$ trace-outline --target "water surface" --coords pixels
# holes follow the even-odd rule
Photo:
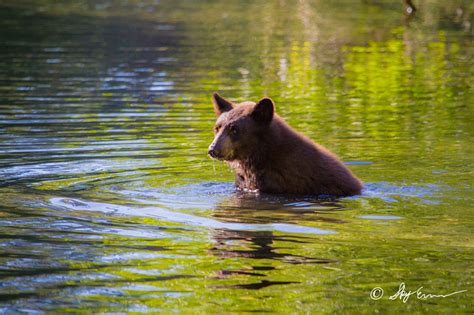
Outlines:
[[[370,313],[374,312],[473,313],[473,177],[474,155],[472,4],[466,1],[428,1],[420,3],[415,18],[403,14],[402,1],[97,1],[7,1],[0,3],[0,312],[114,312],[213,313],[234,312],[311,313]],[[210,96],[214,90],[235,101],[254,100],[266,95],[275,99],[277,110],[291,125],[337,153],[366,184],[363,195],[342,199],[262,195],[235,191],[232,172],[223,164],[206,157],[214,120]],[[407,302],[389,300],[402,282],[412,291],[422,286],[425,293],[440,294],[469,290],[452,296],[423,301],[413,297]],[[376,302],[370,298],[372,288],[382,287],[386,294]]]

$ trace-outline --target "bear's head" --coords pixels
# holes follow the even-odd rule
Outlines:
[[[258,103],[250,102],[245,102],[237,104],[233,103],[214,93],[212,99],[217,120],[214,129],[215,139],[209,147],[208,154],[213,158],[226,161],[241,160],[245,159],[251,155],[262,146],[262,137],[270,126],[274,116],[274,102],[269,98],[262,98]]]

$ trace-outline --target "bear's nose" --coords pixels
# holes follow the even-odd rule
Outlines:
[[[217,152],[212,148],[213,149],[209,149],[208,153],[211,157],[216,158],[217,156]]]

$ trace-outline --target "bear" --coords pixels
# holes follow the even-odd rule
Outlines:
[[[212,99],[215,114],[217,118],[214,128],[215,137],[208,149],[208,153],[211,158],[225,161],[235,170],[236,176],[235,184],[238,190],[275,194],[308,195],[324,195],[337,197],[359,195],[363,188],[363,184],[343,163],[335,154],[289,126],[275,111],[275,103],[267,96],[256,103],[249,101],[241,103],[233,103],[214,92]]]

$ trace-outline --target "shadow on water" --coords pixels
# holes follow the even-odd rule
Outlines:
[[[222,258],[233,258],[237,257],[257,259],[273,259],[292,264],[322,264],[336,261],[320,258],[313,258],[282,252],[281,248],[279,252],[275,252],[275,248],[271,245],[276,241],[280,241],[292,243],[311,243],[312,239],[305,239],[301,237],[294,239],[290,237],[278,236],[271,232],[249,231],[214,230],[212,230],[212,237],[215,243],[213,248],[209,251]],[[247,249],[237,249],[233,246],[234,241],[239,241],[247,244]]]

